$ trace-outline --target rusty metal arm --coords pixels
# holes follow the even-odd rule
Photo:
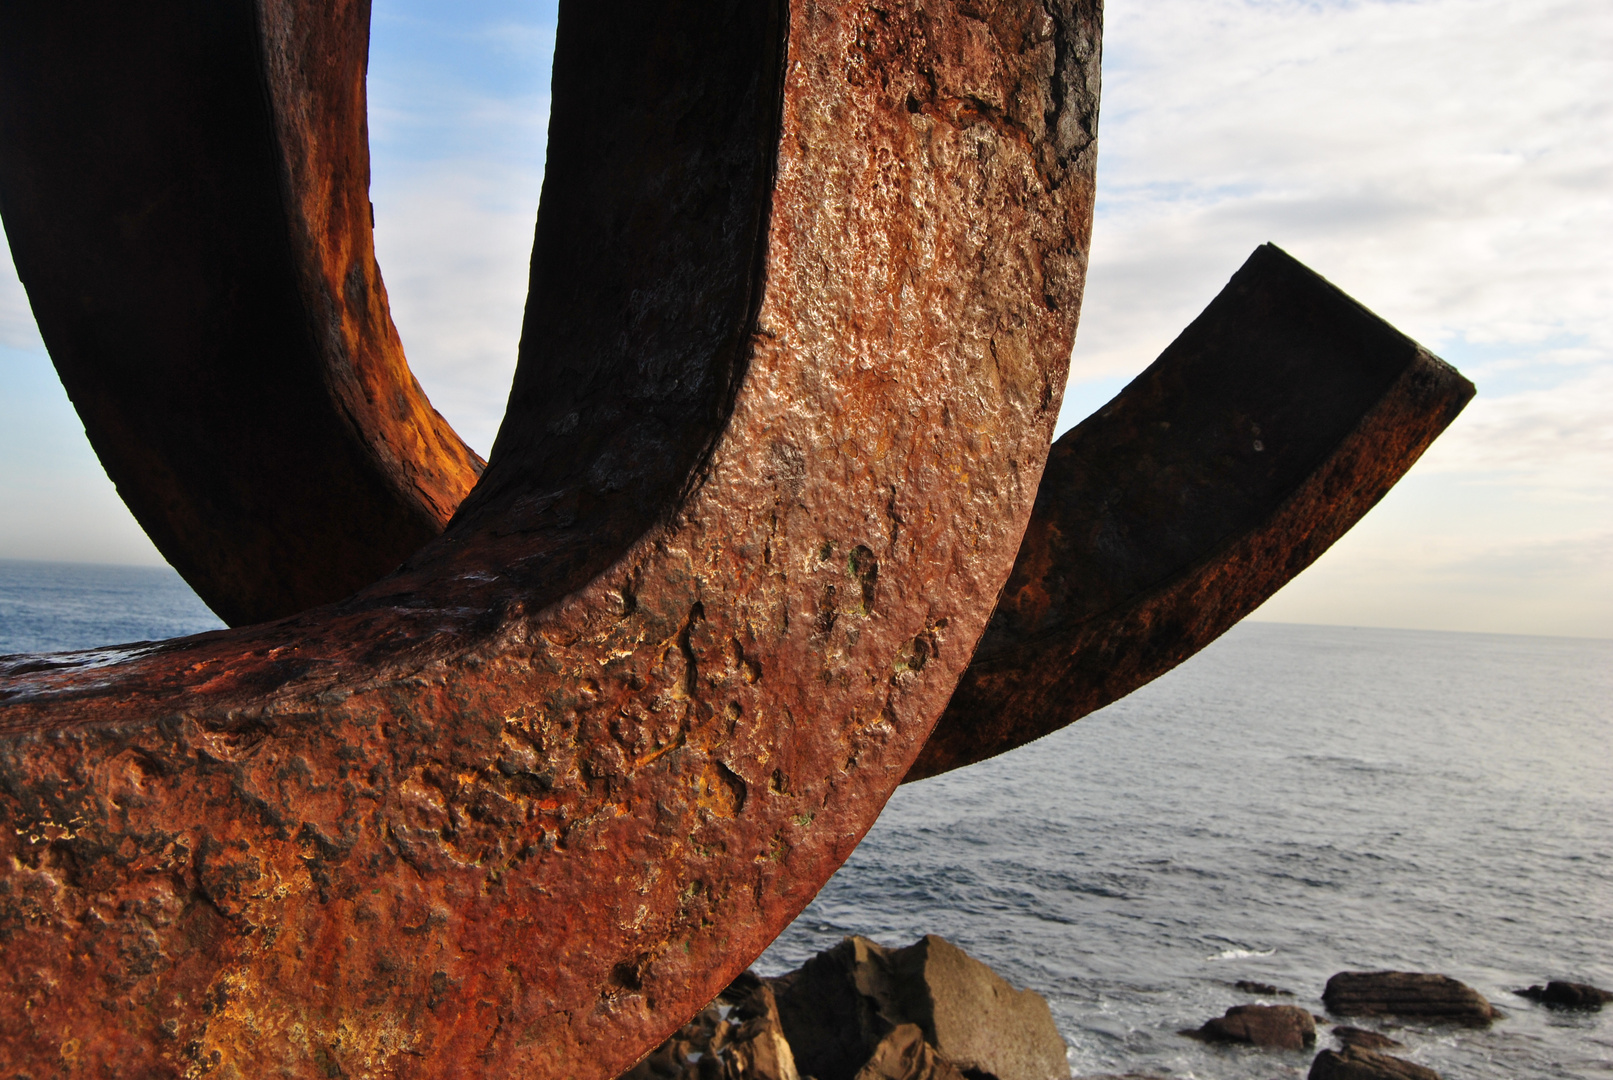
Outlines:
[[[0,1058],[19,1071],[113,1074],[613,1076],[708,1000],[793,918],[869,827],[944,708],[1014,560],[1046,452],[1079,302],[1091,211],[1099,21],[1096,4],[1000,3],[988,22],[943,5],[899,17],[800,0],[791,4],[569,4],[562,6],[552,137],[517,384],[486,474],[441,537],[355,597],[278,622],[155,646],[0,662]],[[298,21],[350,10],[273,2],[188,9],[239,56],[294,55]],[[15,193],[32,166],[5,150],[7,228],[50,230]],[[37,241],[23,240],[25,275],[50,265]],[[150,434],[98,451],[139,456]],[[10,7],[4,42],[36,8]],[[95,252],[96,236],[67,233],[65,246]],[[216,307],[172,317],[205,329]],[[137,244],[161,274],[160,244]]]
[[[1164,673],[1210,643],[1302,571],[1380,500],[1475,393],[1467,379],[1273,245],[1259,247],[1207,309],[1117,398],[1054,443],[1015,567],[959,687],[906,780],[920,779],[984,759],[1060,729]]]
[[[145,532],[211,608],[232,626],[262,621],[346,597],[390,572],[439,532],[476,481],[483,464],[431,407],[407,368],[373,254],[365,93],[370,5],[349,0],[173,0],[161,3],[88,0],[70,4],[0,5],[0,206],[13,256],[52,359],[104,467]]]

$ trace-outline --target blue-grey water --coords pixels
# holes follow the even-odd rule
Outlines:
[[[1275,984],[1318,1013],[1325,978],[1337,971],[1387,968],[1444,972],[1475,986],[1508,1014],[1489,1031],[1402,1028],[1403,1056],[1459,1078],[1613,1078],[1613,1013],[1552,1014],[1509,991],[1559,977],[1613,988],[1613,641],[1244,623],[1183,667],[1069,729],[1002,758],[901,789],[862,846],[757,966],[778,973],[853,932],[896,946],[935,931],[1050,999],[1077,1075],[1129,1071],[1176,1077],[1252,1080],[1304,1076],[1312,1054],[1207,1047],[1176,1034],[1251,998],[1231,986],[1239,978]],[[218,623],[171,571],[0,562],[0,652],[91,647],[216,628]]]
[[[1401,1054],[1455,1079],[1613,1076],[1613,1014],[1552,1014],[1509,991],[1557,977],[1613,988],[1613,641],[1245,623],[1169,675],[1056,735],[992,761],[900,789],[864,843],[763,960],[763,971],[780,972],[850,932],[898,945],[937,932],[1050,999],[1077,1074],[1136,1071],[1183,1077],[1260,1078],[1305,1075],[1311,1054],[1206,1047],[1176,1034],[1251,998],[1230,986],[1242,978],[1277,985],[1318,1013],[1326,977],[1340,970],[1414,969],[1446,973],[1476,987],[1509,1015],[1487,1032],[1406,1029]]]
[[[216,629],[224,625],[170,567],[141,567],[0,560],[0,654],[74,650],[145,640],[158,640]]]

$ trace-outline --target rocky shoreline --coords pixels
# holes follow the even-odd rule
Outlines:
[[[1065,1043],[1041,994],[1015,988],[990,968],[935,934],[895,950],[852,936],[785,975],[764,977],[748,972],[619,1080],[1071,1080]],[[1211,1043],[1293,1051],[1306,1051],[1317,1044],[1319,1026],[1327,1026],[1340,1048],[1319,1050],[1311,1062],[1307,1080],[1442,1080],[1434,1070],[1385,1052],[1405,1045],[1381,1030],[1332,1021],[1294,1004],[1241,1004],[1181,1035]],[[1403,1022],[1459,1028],[1483,1028],[1505,1016],[1473,988],[1447,976],[1425,972],[1342,972],[1329,979],[1321,997],[1330,1016],[1391,1026]],[[1554,981],[1513,992],[1549,1008],[1600,1009],[1613,994],[1583,983]],[[1232,985],[1241,993],[1264,997],[1294,997],[1292,991],[1242,980]],[[1081,1080],[1168,1080],[1147,1073],[1086,1076]]]
[[[903,949],[889,949],[862,937],[850,937],[788,974],[772,978],[743,974],[698,1016],[626,1075],[623,1080],[951,1080],[1046,1080],[1069,1077],[1065,1045],[1045,999],[1033,991],[1016,989],[985,965],[938,936],[930,935]]]

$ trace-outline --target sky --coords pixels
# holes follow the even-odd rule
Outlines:
[[[1348,536],[1256,612],[1257,620],[1613,638],[1613,3],[1588,0],[1108,0],[1097,214],[1088,285],[1060,430],[1073,425],[1119,390],[1197,314],[1259,243],[1275,242],[1463,371],[1480,395],[1403,481]],[[377,253],[410,362],[435,405],[484,454],[497,430],[514,364],[544,152],[556,5],[508,0],[375,0],[369,90]],[[52,370],[7,255],[0,277],[0,557],[145,564],[162,562],[108,483]]]

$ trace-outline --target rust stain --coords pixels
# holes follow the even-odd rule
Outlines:
[[[45,1075],[70,1065],[82,1075],[615,1076],[707,1001],[794,917],[870,826],[944,707],[1014,561],[1058,410],[1090,233],[1099,27],[1096,3],[919,4],[802,2],[738,6],[565,4],[557,44],[550,146],[523,345],[506,421],[485,473],[439,538],[348,599],[277,621],[123,653],[0,660],[0,1059]],[[357,566],[329,543],[337,484],[306,481],[348,467],[382,512],[350,519],[359,541],[393,535],[396,507],[458,501],[398,492],[395,480],[452,443],[408,391],[369,258],[354,126],[361,117],[357,5],[184,5],[161,17],[101,2],[60,17],[34,7],[0,13],[0,185],[9,229],[28,219],[17,262],[96,447],[165,551],[217,548],[220,566],[299,567],[283,548],[222,534],[278,492],[309,507],[306,547],[337,569]],[[82,178],[67,119],[116,128],[105,102],[145,85],[135,109],[176,106],[167,141],[117,164],[76,209],[124,212],[113,187],[160,191],[183,165],[200,197],[156,207],[99,279],[73,253],[106,250],[95,229],[63,226],[38,177]],[[215,443],[129,425],[142,416],[185,417],[250,369],[307,423],[301,443],[249,422],[199,475],[175,471]],[[177,357],[174,404],[119,370],[74,282],[121,301],[146,353]],[[1023,140],[989,116],[922,106],[955,99],[998,103]],[[55,129],[32,124],[28,104],[59,91]],[[308,490],[252,479],[259,458]],[[218,342],[257,350],[244,368]],[[248,387],[265,415],[282,401]]]

